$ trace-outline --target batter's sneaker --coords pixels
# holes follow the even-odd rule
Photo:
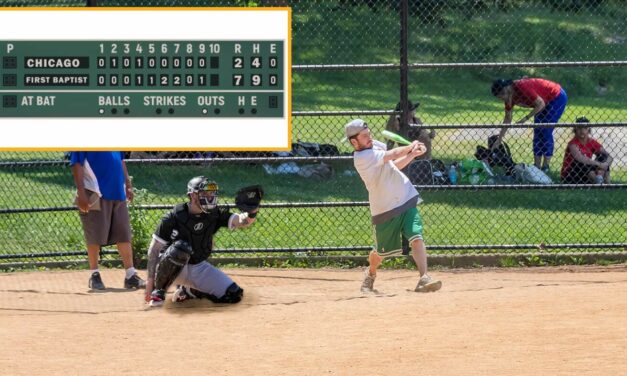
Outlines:
[[[172,296],[172,302],[181,302],[185,301],[189,299],[195,299],[198,297],[192,292],[194,289],[189,288],[182,285],[178,285],[177,288]]]
[[[438,291],[442,286],[442,282],[438,280],[433,280],[430,276],[426,275],[423,275],[420,279],[415,289],[416,292],[431,292]]]
[[[371,293],[376,291],[373,288],[374,283],[376,276],[374,276],[370,275],[369,270],[370,269],[366,269],[363,282],[362,283],[361,288],[361,292],[364,293]]]
[[[138,289],[142,289],[146,287],[146,282],[142,279],[136,274],[133,275],[133,276],[129,278],[125,278],[124,282],[124,286],[126,289],[130,289],[134,288]]]
[[[163,306],[165,299],[166,292],[163,290],[155,289],[151,294],[151,299],[149,303],[150,307],[159,307]]]
[[[104,284],[103,283],[99,272],[93,272],[90,278],[88,286],[90,289],[97,290],[104,290],[105,288]]]

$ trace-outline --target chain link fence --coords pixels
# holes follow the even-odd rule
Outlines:
[[[351,145],[342,141],[344,124],[357,117],[367,121],[376,137],[386,128],[428,144],[430,160],[418,160],[406,170],[426,201],[421,206],[427,245],[434,252],[443,254],[581,250],[622,251],[627,245],[627,91],[626,8],[621,0],[496,0],[406,1],[358,0],[317,1],[136,1],[98,0],[98,6],[291,6],[293,11],[293,150],[289,153],[233,153],[198,151],[129,153],[127,164],[138,194],[131,209],[135,252],[143,253],[160,217],[173,205],[184,200],[186,182],[194,175],[209,176],[221,185],[221,202],[230,206],[237,188],[250,184],[262,184],[266,191],[266,204],[254,227],[243,231],[221,231],[215,240],[219,255],[259,254],[347,255],[362,254],[373,244],[366,190],[352,164]],[[0,152],[0,264],[85,259],[84,242],[78,215],[72,204],[75,189],[65,152]],[[491,94],[492,81],[499,79],[543,78],[559,83],[569,96],[564,113],[554,130],[554,155],[545,174],[534,173],[533,131],[550,125],[519,124],[511,126],[503,140],[509,149],[495,156],[487,139],[498,133],[505,115],[504,102]],[[562,166],[577,118],[584,116],[590,121],[591,135],[612,158],[608,176],[595,165],[574,184],[563,181]],[[5,6],[85,6],[86,0],[5,1]],[[531,108],[513,107],[514,122],[528,114]],[[414,120],[408,111],[418,103]],[[603,184],[597,184],[596,174],[602,176]],[[103,250],[105,258],[115,250]]]

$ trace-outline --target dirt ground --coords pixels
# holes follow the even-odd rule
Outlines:
[[[580,267],[433,271],[432,275],[444,281],[443,289],[437,293],[423,294],[411,292],[417,281],[417,273],[410,271],[381,271],[375,286],[381,294],[364,296],[359,292],[362,270],[232,269],[226,270],[245,290],[245,301],[235,306],[216,305],[207,301],[169,302],[159,310],[144,305],[142,292],[122,290],[123,270],[106,270],[102,272],[108,291],[96,293],[87,290],[88,271],[24,272],[0,274],[0,367],[6,375],[267,375],[582,375],[627,375],[627,264],[609,267]]]

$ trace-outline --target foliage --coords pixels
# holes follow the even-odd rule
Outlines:
[[[133,259],[135,265],[140,265],[145,258],[146,254],[154,227],[148,211],[140,209],[140,206],[145,202],[148,191],[144,188],[140,189],[133,187],[134,199],[129,205],[130,222],[133,236],[132,241]]]

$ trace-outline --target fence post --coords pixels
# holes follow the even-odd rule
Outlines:
[[[408,4],[409,0],[401,0],[400,15],[400,24],[401,28],[400,33],[400,100],[402,113],[400,119],[400,132],[404,137],[408,137],[410,106],[408,96],[408,18],[409,8]],[[410,248],[408,240],[403,236],[402,243],[403,254],[408,256]]]
[[[401,110],[402,112],[400,120],[400,134],[406,137],[408,135],[410,106],[408,98],[408,17],[409,9],[408,0],[401,0],[400,15],[400,24],[401,28],[400,33],[400,96]]]

